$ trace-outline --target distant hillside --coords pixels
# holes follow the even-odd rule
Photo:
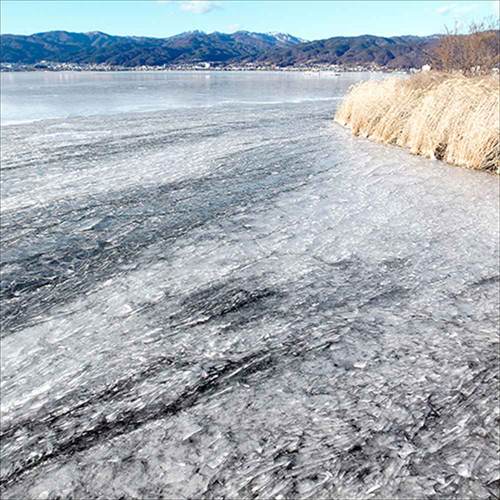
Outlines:
[[[237,61],[243,59],[252,59],[272,48],[290,47],[303,41],[287,34],[265,34],[240,31],[233,34],[215,33],[207,34],[197,31],[184,33],[164,39],[144,37],[112,36],[101,32],[77,33],[55,31],[27,36],[17,35],[1,35],[1,62],[32,64],[44,60],[58,62],[87,63],[102,63],[129,66],[200,62],[220,62]]]
[[[301,64],[320,64],[324,63],[345,65],[349,66],[373,64],[388,68],[403,68],[420,67],[429,61],[429,54],[439,37],[435,36],[427,37],[408,36],[392,37],[381,37],[369,35],[363,35],[354,37],[336,37],[296,45],[292,47],[271,49],[257,58],[257,62],[270,62],[282,66]]]
[[[1,35],[0,62],[31,64],[44,61],[86,64],[99,63],[132,67],[143,65],[186,64],[199,62],[228,63],[254,62],[284,66],[309,63],[333,63],[354,65],[375,64],[392,68],[402,68],[422,65],[426,59],[426,52],[435,41],[434,37],[395,37],[389,38],[366,35],[355,37],[338,37],[311,42],[307,42],[291,35],[280,33],[257,33],[240,31],[230,34],[216,32],[209,34],[198,31],[184,33],[167,38],[112,36],[101,32],[77,33],[55,31],[27,36],[19,35]]]

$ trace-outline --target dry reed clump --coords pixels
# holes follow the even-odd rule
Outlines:
[[[468,77],[431,72],[417,74],[409,78],[391,78],[380,81],[367,81],[354,86],[345,98],[335,116],[336,121],[351,128],[353,133],[382,142],[409,148],[412,153],[443,160],[452,164],[474,169],[500,173],[500,136],[499,81],[498,77]]]

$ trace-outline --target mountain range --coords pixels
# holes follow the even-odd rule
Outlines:
[[[152,66],[188,64],[207,62],[215,64],[232,64],[255,63],[266,65],[290,66],[304,64],[376,65],[389,68],[400,68],[419,67],[428,60],[428,54],[437,40],[437,36],[424,37],[410,36],[384,37],[368,35],[348,37],[337,37],[309,42],[285,33],[259,33],[240,31],[230,34],[216,32],[208,34],[200,31],[187,32],[166,38],[127,36],[113,36],[101,32],[75,33],[63,31],[52,31],[30,35],[14,35],[6,34],[0,36],[0,63],[34,64],[44,61],[85,64],[104,64],[131,67],[146,65]]]

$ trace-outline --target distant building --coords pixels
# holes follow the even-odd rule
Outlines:
[[[431,65],[427,64],[425,65],[423,65],[421,69],[422,72],[427,72],[431,70]]]

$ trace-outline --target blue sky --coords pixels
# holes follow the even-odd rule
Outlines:
[[[451,26],[456,22],[465,24],[471,20],[478,20],[490,16],[498,16],[499,0],[426,0],[380,1],[376,0],[354,1],[327,1],[221,0],[217,1],[201,0],[90,0],[85,1],[75,0],[1,0],[1,33],[31,34],[37,32],[53,30],[63,30],[80,32],[101,31],[116,35],[138,35],[165,37],[185,31],[194,30],[232,32],[238,30],[265,32],[272,31],[287,32],[310,40],[340,35],[374,34],[387,36],[407,34],[424,35],[442,32],[445,25]]]

